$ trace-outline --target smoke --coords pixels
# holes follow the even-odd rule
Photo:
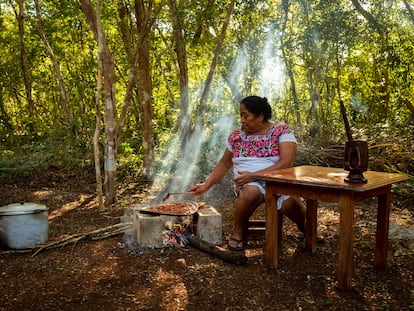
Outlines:
[[[238,50],[226,81],[220,79],[218,73],[211,87],[205,124],[196,124],[193,133],[184,146],[181,145],[182,137],[180,132],[175,133],[168,137],[168,143],[162,143],[155,153],[154,178],[148,197],[140,203],[141,207],[161,203],[165,194],[176,192],[186,192],[193,184],[203,181],[208,175],[222,155],[225,150],[226,140],[229,134],[239,123],[239,104],[240,98],[254,94],[267,97],[271,104],[280,99],[284,78],[284,69],[276,53],[278,52],[273,27],[269,27],[263,47],[256,50],[261,51],[260,55],[253,55],[255,60],[259,60],[261,68],[254,70],[250,67],[248,42]],[[205,194],[197,198],[197,201],[204,201],[213,205],[222,198],[224,192],[231,196],[232,182],[232,177],[230,172],[221,184],[221,188],[217,185]],[[182,122],[190,122],[196,108],[202,89],[202,84],[190,96],[189,116]],[[133,231],[124,235],[124,242],[131,248],[135,247],[136,240]],[[192,195],[186,194],[179,196],[170,196],[170,200],[193,200]],[[123,217],[122,222],[131,221],[133,217],[131,208]],[[250,72],[259,72],[257,77],[248,76]],[[255,87],[246,87],[249,83],[254,80]],[[247,88],[249,94],[243,94]]]
[[[245,81],[253,77],[247,77],[249,62],[247,61],[248,49],[247,44],[239,49],[234,59],[227,81],[222,81],[217,74],[216,79],[212,85],[209,97],[208,108],[205,125],[197,124],[193,133],[186,143],[185,150],[181,150],[181,133],[175,133],[169,140],[168,146],[157,151],[156,165],[157,169],[152,189],[149,191],[152,195],[151,200],[160,202],[164,194],[168,192],[185,192],[191,185],[204,180],[225,151],[225,145],[228,134],[236,127],[239,121],[238,108],[240,98],[234,99],[234,90],[243,90]],[[266,96],[271,103],[279,99],[284,79],[284,70],[278,55],[275,32],[273,27],[268,27],[263,48],[258,49],[262,54],[254,56],[261,61],[261,67],[259,71],[259,76],[255,78],[258,86],[254,93],[260,96]],[[190,97],[190,103],[189,116],[196,108],[202,86],[200,86]],[[253,94],[241,94],[242,97]],[[190,121],[190,116],[185,121]]]
[[[162,196],[169,192],[185,192],[195,183],[203,181],[209,172],[221,156],[225,149],[225,141],[229,133],[235,126],[236,118],[227,112],[232,110],[227,107],[223,112],[223,107],[229,104],[234,105],[239,104],[230,102],[226,103],[220,98],[216,98],[215,108],[219,108],[214,114],[210,113],[207,117],[208,121],[208,125],[204,126],[196,125],[194,130],[185,145],[185,149],[181,150],[182,146],[180,145],[181,139],[180,133],[176,133],[172,138],[167,150],[160,152],[158,156],[159,168],[155,175],[152,188],[149,192],[154,196],[149,199],[154,202],[161,202]],[[188,199],[190,195],[182,197]],[[191,106],[196,106],[193,102]]]
[[[260,94],[268,98],[269,102],[272,103],[278,100],[281,96],[283,84],[285,77],[285,73],[283,65],[280,59],[277,54],[278,52],[276,44],[275,46],[276,38],[275,39],[276,33],[272,26],[266,35],[266,38],[262,56],[263,62],[262,69],[259,77],[260,85]]]

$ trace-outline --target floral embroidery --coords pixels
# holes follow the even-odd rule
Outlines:
[[[228,142],[232,148],[233,152],[233,158],[238,157],[270,157],[279,156],[279,139],[280,135],[287,134],[291,132],[287,124],[283,123],[276,123],[266,134],[262,135],[247,135],[240,129],[236,129],[230,134],[228,138]]]

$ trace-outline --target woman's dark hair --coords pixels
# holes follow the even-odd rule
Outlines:
[[[270,105],[266,97],[252,96],[248,96],[241,100],[240,104],[243,104],[249,112],[253,113],[254,115],[258,116],[263,113],[264,119],[264,121],[271,119],[272,114],[272,110]]]

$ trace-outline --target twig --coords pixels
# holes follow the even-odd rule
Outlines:
[[[97,229],[86,233],[79,233],[70,235],[63,238],[59,240],[53,241],[49,243],[36,246],[29,247],[24,249],[4,251],[0,252],[0,254],[17,253],[23,253],[34,252],[32,256],[33,257],[43,250],[55,248],[64,246],[72,243],[76,243],[81,240],[88,239],[94,241],[111,237],[115,236],[124,232],[128,230],[131,226],[133,222],[128,222],[124,223],[120,223],[102,228]]]

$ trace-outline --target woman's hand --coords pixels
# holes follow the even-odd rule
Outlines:
[[[191,187],[188,192],[193,194],[194,196],[198,196],[204,193],[210,189],[214,185],[223,178],[232,166],[232,153],[227,149],[226,149],[221,159],[217,163],[213,170],[203,183],[199,183]]]
[[[251,177],[253,174],[252,172],[242,171],[238,171],[238,176],[234,178],[234,182],[236,186],[240,186],[253,181],[255,180]]]
[[[209,189],[205,183],[199,183],[191,187],[188,191],[190,193],[194,195],[194,196],[198,196],[204,193]]]

